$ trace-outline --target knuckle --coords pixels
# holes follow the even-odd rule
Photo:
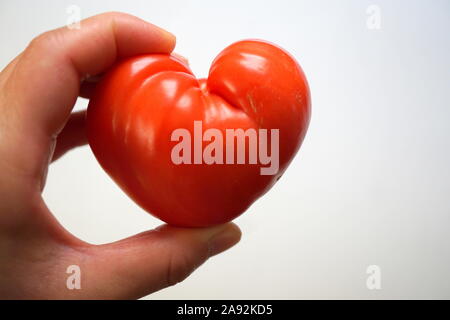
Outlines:
[[[168,260],[166,274],[166,284],[168,287],[173,286],[180,282],[184,280],[194,271],[196,267],[195,263],[193,263],[192,259],[185,254],[177,254],[171,253]]]
[[[33,39],[31,41],[29,44],[29,48],[32,48],[41,47],[47,43],[50,36],[51,36],[50,31],[48,31],[39,35]]]
[[[110,12],[106,12],[99,15],[98,16],[99,19],[112,20],[131,17],[131,15],[122,12],[114,11],[108,11]]]
[[[27,50],[29,51],[40,50],[48,50],[54,43],[55,38],[57,38],[58,34],[58,30],[54,30],[52,31],[48,31],[43,33],[32,39],[28,46]]]

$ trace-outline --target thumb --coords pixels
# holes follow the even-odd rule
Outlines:
[[[86,268],[82,282],[83,296],[110,299],[135,299],[182,281],[210,257],[226,250],[234,245],[240,240],[241,234],[240,229],[232,223],[222,225],[210,228],[180,228],[164,225],[154,230],[148,231],[114,243],[92,247],[92,252],[83,264]]]

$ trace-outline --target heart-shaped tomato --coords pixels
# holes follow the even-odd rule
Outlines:
[[[191,227],[209,226],[230,221],[246,210],[255,200],[263,195],[279,179],[298,150],[305,135],[310,117],[310,96],[307,82],[299,65],[286,51],[266,41],[247,40],[232,44],[219,54],[212,65],[207,79],[197,80],[185,63],[174,56],[158,54],[137,56],[120,62],[108,72],[98,86],[88,108],[87,123],[89,144],[102,167],[112,178],[134,201],[151,214],[172,225]]]

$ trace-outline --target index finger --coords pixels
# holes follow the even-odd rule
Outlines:
[[[52,146],[51,140],[61,131],[68,118],[79,93],[81,81],[87,77],[103,72],[119,58],[146,53],[170,53],[175,45],[175,37],[163,29],[132,16],[121,13],[106,13],[81,21],[80,29],[70,29],[66,27],[47,32],[34,39],[19,57],[0,74],[0,121],[4,134],[0,135],[1,154],[4,160],[21,167],[21,171],[38,173],[49,159],[40,159],[47,156]]]
[[[82,21],[80,29],[70,29],[65,27],[44,33],[32,41],[16,64],[15,69],[8,82],[12,82],[10,94],[17,95],[15,107],[21,121],[31,121],[31,127],[36,130],[45,129],[47,134],[52,135],[59,131],[67,118],[78,95],[80,80],[89,75],[94,75],[106,70],[117,58],[145,53],[168,53],[173,50],[175,43],[175,37],[166,31],[135,17],[120,13],[105,13]]]

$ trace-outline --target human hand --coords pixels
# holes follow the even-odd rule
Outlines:
[[[162,29],[131,16],[118,13],[107,13],[83,20],[79,29],[62,28],[45,33],[34,39],[25,50],[0,73],[0,299],[93,299],[138,298],[183,280],[196,268],[210,257],[227,249],[240,241],[240,232],[237,226],[231,223],[211,228],[195,229],[176,228],[166,225],[117,242],[103,245],[91,245],[73,236],[59,224],[44,203],[41,194],[44,187],[49,163],[73,148],[86,143],[84,112],[70,113],[79,94],[88,98],[94,84],[88,78],[102,73],[119,58],[145,53],[170,53],[175,45],[175,37]],[[81,272],[81,290],[69,290],[66,285],[67,275],[66,270],[69,265],[79,265]]]

